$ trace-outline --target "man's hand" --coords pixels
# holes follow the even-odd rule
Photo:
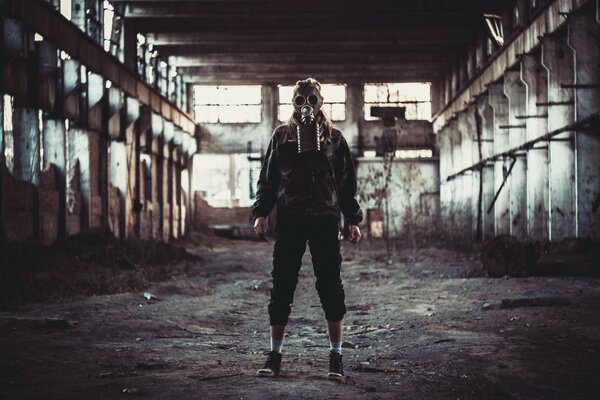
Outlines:
[[[358,242],[361,238],[361,234],[360,229],[357,225],[349,225],[349,241],[354,244],[358,243]]]
[[[254,229],[257,235],[257,236],[261,236],[267,233],[267,222],[266,218],[262,217],[259,217],[255,219],[254,225]]]

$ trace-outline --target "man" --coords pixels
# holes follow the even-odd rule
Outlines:
[[[340,276],[341,260],[339,236],[340,210],[349,226],[348,236],[351,242],[356,243],[361,239],[361,233],[358,225],[362,220],[363,214],[355,198],[357,187],[355,169],[346,140],[321,110],[323,99],[320,92],[321,86],[316,80],[310,78],[297,82],[293,92],[294,111],[289,121],[274,130],[262,166],[258,183],[257,198],[252,210],[255,231],[259,236],[265,234],[267,229],[267,217],[273,208],[277,206],[272,276],[273,284],[268,308],[270,323],[271,349],[264,367],[256,373],[260,376],[279,375],[282,356],[281,352],[285,330],[290,312],[302,258],[308,241],[311,252],[317,291],[325,314],[330,342],[330,358],[328,379],[344,381],[341,349],[344,315],[346,311],[344,290]]]

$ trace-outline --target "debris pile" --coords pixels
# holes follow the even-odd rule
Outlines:
[[[149,286],[150,282],[164,280],[175,274],[186,272],[189,267],[188,263],[198,259],[183,248],[157,240],[115,239],[109,231],[101,230],[92,230],[46,247],[37,243],[7,243],[0,273],[0,309],[9,309],[23,303],[53,301],[80,295],[106,294],[134,290],[142,290]]]

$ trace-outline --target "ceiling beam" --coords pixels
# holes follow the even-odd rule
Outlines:
[[[463,27],[446,28],[442,27],[422,29],[417,28],[408,30],[397,27],[389,29],[360,29],[349,31],[341,31],[335,28],[323,29],[319,31],[320,37],[312,42],[317,44],[336,43],[377,44],[393,44],[397,45],[410,44],[416,45],[425,44],[469,43],[472,39],[469,35],[473,28]],[[211,31],[203,31],[200,26],[195,32],[165,33],[157,33],[149,32],[145,35],[148,42],[157,45],[180,45],[189,44],[193,45],[210,44],[253,43],[291,44],[301,42],[301,39],[315,34],[312,29],[297,30],[279,29],[271,31],[261,30],[247,30],[240,32],[223,31],[219,32]]]
[[[427,63],[445,63],[453,60],[457,57],[452,54],[418,53],[376,54],[358,53],[299,54],[295,53],[287,54],[261,54],[247,53],[241,54],[217,53],[198,56],[172,56],[168,58],[169,64],[176,67],[191,66],[206,66],[213,65],[220,66],[227,65],[252,64],[258,66],[277,64],[306,65],[311,66],[324,64],[331,65],[372,65],[379,66],[383,64],[412,64],[417,65]]]
[[[483,25],[483,19],[458,21],[447,19],[433,21],[428,19],[418,18],[404,20],[395,16],[369,17],[357,15],[350,17],[337,19],[333,16],[316,17],[310,16],[303,18],[292,16],[276,18],[270,16],[245,14],[236,17],[225,15],[202,18],[197,17],[183,18],[154,17],[139,19],[134,19],[136,32],[184,32],[213,31],[246,32],[250,31],[275,32],[282,30],[303,31],[310,34],[304,40],[318,40],[322,35],[321,30],[325,31],[333,29],[344,32],[349,32],[354,29],[383,31],[396,30],[401,34],[417,29],[423,31],[441,29],[452,34],[466,31],[473,32]]]
[[[417,7],[408,9],[400,2],[357,4],[347,1],[342,3],[331,1],[320,1],[312,7],[309,1],[287,3],[283,2],[270,2],[254,3],[250,2],[230,3],[198,3],[181,1],[176,3],[141,3],[129,3],[125,10],[125,18],[150,18],[154,17],[185,18],[197,17],[212,18],[226,15],[233,18],[248,15],[282,18],[294,18],[298,19],[313,18],[336,18],[340,19],[361,17],[366,21],[365,14],[370,18],[394,17],[400,20],[411,20],[415,18],[438,21],[443,19],[461,21],[476,18],[482,18],[483,10],[478,8],[464,8],[459,4],[450,9],[419,10]]]
[[[168,45],[154,46],[160,57],[217,54],[241,54],[263,54],[267,55],[274,54],[286,55],[293,54],[317,54],[326,55],[334,52],[339,55],[352,54],[391,54],[420,55],[425,51],[438,55],[449,55],[456,54],[457,47],[448,45],[403,45],[372,43],[352,43],[342,42],[335,44],[331,42],[327,43],[299,43],[295,45],[279,42],[281,43],[249,43],[243,46],[237,43],[232,43],[185,45]]]

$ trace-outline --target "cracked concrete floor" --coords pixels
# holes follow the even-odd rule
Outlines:
[[[387,264],[365,243],[357,247],[344,243],[343,278],[347,300],[344,358],[347,380],[342,384],[326,380],[328,346],[323,315],[314,286],[308,250],[302,270],[283,352],[282,375],[278,378],[256,378],[255,371],[265,362],[263,352],[268,349],[268,318],[266,313],[270,284],[272,242],[248,242],[217,239],[211,249],[189,242],[188,250],[202,257],[186,275],[177,276],[147,289],[156,297],[146,301],[142,292],[88,297],[50,304],[30,304],[12,312],[0,313],[0,399],[108,399],[131,398],[176,399],[419,399],[600,399],[600,280],[596,278],[526,278],[492,279],[482,276],[475,258],[435,248],[399,253]],[[502,298],[536,298],[549,296],[566,301],[546,307],[500,308]]]

